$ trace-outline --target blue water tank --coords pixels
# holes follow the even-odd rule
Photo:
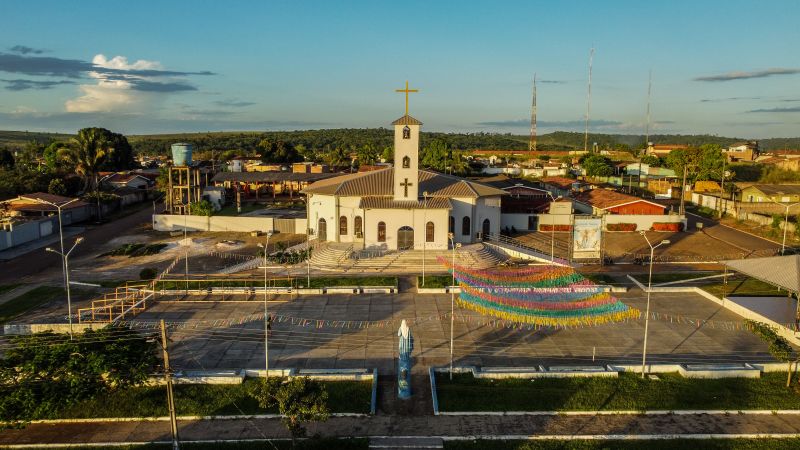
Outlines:
[[[192,161],[192,154],[193,148],[192,144],[188,143],[175,143],[171,145],[173,161],[173,166],[186,166],[191,165]]]

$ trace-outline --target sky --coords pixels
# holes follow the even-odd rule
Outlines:
[[[410,113],[423,122],[426,131],[529,133],[532,77],[537,74],[538,132],[583,131],[586,114],[590,48],[594,48],[590,123],[592,132],[644,134],[647,122],[648,77],[651,72],[651,134],[713,134],[743,138],[800,137],[800,1],[677,0],[668,2],[618,1],[436,1],[302,1],[44,1],[0,1],[0,129],[74,133],[79,127],[100,126],[127,134],[236,130],[279,130],[386,127],[404,112],[404,95],[394,92],[407,81],[421,92],[410,95]]]

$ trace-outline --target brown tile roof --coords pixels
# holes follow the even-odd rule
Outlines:
[[[397,201],[390,197],[384,197],[370,196],[368,197],[363,197],[360,202],[359,208],[364,209],[447,209],[451,209],[451,204],[448,198],[442,197],[427,198],[427,202],[423,200],[413,201]]]
[[[602,210],[621,205],[638,202],[645,202],[664,207],[663,205],[656,203],[634,196],[606,189],[592,189],[574,195],[574,199]]]
[[[60,205],[72,200],[72,198],[46,193],[37,192],[35,193],[21,195],[17,198],[8,200],[6,202],[11,210],[20,211],[58,211],[54,206],[44,203],[39,203],[37,199]],[[87,203],[81,200],[78,200],[64,207],[63,209],[70,209],[87,206]]]
[[[380,170],[386,169],[389,166],[385,165],[368,165],[364,164],[359,166],[359,168],[358,172],[366,172]]]
[[[393,196],[393,176],[394,172],[391,167],[380,170],[349,174],[316,182],[304,189],[304,193],[346,196]],[[502,190],[480,183],[453,176],[427,170],[419,170],[419,193],[428,192],[429,197],[476,197],[498,195],[507,195]]]
[[[564,189],[571,189],[573,183],[577,182],[579,180],[576,180],[564,177],[546,177],[539,179],[542,183],[558,187]]]
[[[664,150],[683,149],[687,149],[689,145],[681,144],[658,144],[651,147],[655,150]]]
[[[391,125],[422,125],[424,124],[420,121],[414,118],[409,115],[405,115],[391,123],[393,124]]]
[[[312,182],[329,178],[335,177],[337,174],[325,173],[313,173],[301,172],[279,171],[264,171],[262,172],[219,172],[212,178],[211,182],[221,182],[228,181],[248,183],[293,181],[298,182]]]

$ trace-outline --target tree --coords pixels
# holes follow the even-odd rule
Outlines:
[[[48,188],[48,193],[55,195],[65,196],[67,194],[67,190],[65,184],[63,180],[59,178],[55,178],[50,181]]]
[[[777,334],[775,328],[764,323],[745,319],[745,327],[750,331],[756,335],[763,341],[768,344],[768,350],[773,357],[779,361],[788,363],[788,374],[786,386],[789,387],[791,383],[792,369],[792,362],[797,361],[797,355],[793,355],[794,353],[793,348],[785,338]]]
[[[134,155],[133,149],[124,135],[106,130],[107,134],[106,137],[110,146],[113,150],[105,159],[101,164],[101,170],[110,171],[117,171],[128,170],[136,167],[136,161]]]
[[[268,408],[277,406],[282,418],[282,423],[286,426],[292,437],[292,447],[296,445],[296,439],[305,435],[306,429],[302,426],[303,422],[320,421],[325,421],[331,416],[327,404],[328,394],[323,384],[306,377],[293,377],[286,381],[281,378],[273,377],[256,384],[249,394],[257,400],[261,408]]]
[[[446,143],[440,139],[434,139],[429,145],[422,149],[420,163],[421,167],[429,168],[444,172],[450,164],[453,157]]]
[[[13,169],[15,166],[15,159],[13,153],[7,149],[3,148],[4,149],[0,149],[0,168],[9,169]]]
[[[54,172],[58,171],[59,167],[59,152],[67,145],[62,142],[52,142],[44,149],[43,156],[46,165],[50,171]]]
[[[365,144],[358,149],[357,154],[357,158],[359,165],[370,165],[375,163],[378,159],[379,155],[377,149],[373,145],[369,144]]]
[[[85,128],[78,131],[77,137],[72,140],[71,145],[63,150],[60,155],[75,167],[75,172],[79,174],[84,180],[83,190],[97,190],[97,173],[109,154],[113,152],[113,148],[109,139],[110,132],[102,128]]]
[[[658,156],[654,155],[644,155],[640,160],[641,163],[653,167],[659,167],[663,165],[664,164],[662,160]]]
[[[343,147],[338,147],[330,149],[325,156],[325,160],[330,166],[334,167],[349,166],[351,161],[349,152]]]
[[[292,163],[302,161],[303,158],[291,143],[280,140],[276,141],[271,141],[264,139],[258,143],[258,149],[261,154],[261,159],[265,164],[280,163]]]
[[[198,216],[205,216],[209,217],[213,214],[214,210],[213,205],[207,200],[201,200],[200,202],[192,203],[190,206],[190,214]]]
[[[391,146],[385,146],[383,150],[381,155],[381,159],[385,162],[389,162],[393,161],[394,157],[394,148]]]
[[[602,177],[611,176],[613,173],[613,169],[610,160],[607,158],[597,154],[591,154],[582,158],[581,164],[584,169],[587,176],[594,177]]]
[[[0,421],[14,422],[53,417],[61,409],[77,402],[91,398],[101,393],[143,384],[155,368],[155,342],[147,342],[147,338],[128,328],[117,326],[109,326],[97,331],[89,330],[75,334],[72,340],[68,335],[49,332],[37,333],[32,335],[12,336],[0,362]]]

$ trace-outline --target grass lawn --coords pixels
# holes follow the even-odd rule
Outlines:
[[[717,272],[693,272],[689,273],[654,273],[652,277],[652,283],[654,284],[686,280],[687,280],[721,274]],[[648,281],[648,274],[638,274],[632,276],[640,282],[646,285]]]
[[[5,323],[29,311],[54,300],[61,296],[65,296],[64,289],[60,287],[46,286],[40,286],[0,305],[0,324]],[[73,295],[76,295],[74,288]]]
[[[721,280],[717,283],[701,286],[702,289],[718,297],[735,295],[736,296],[753,296],[776,297],[787,297],[786,291],[780,291],[774,286],[756,279],[749,278],[739,279],[732,279],[728,278],[728,285],[724,285]]]
[[[607,449],[632,450],[636,449],[659,450],[685,449],[714,450],[784,450],[800,448],[800,439],[794,438],[786,439],[675,439],[653,440],[567,440],[514,440],[510,441],[498,440],[454,441],[445,441],[445,450],[594,450]]]
[[[135,417],[147,417],[168,416],[165,386],[156,387],[138,387],[100,395],[90,400],[82,401],[55,413],[47,419],[64,418]],[[228,415],[277,413],[277,410],[266,410],[259,407],[256,401],[248,394],[250,386],[259,381],[255,379],[248,379],[241,385],[175,385],[174,390],[177,415]],[[370,382],[344,381],[346,382],[322,382],[327,388],[329,395],[328,405],[332,412],[370,413],[372,387]]]
[[[1,295],[20,286],[22,284],[19,283],[15,284],[0,285],[0,295]]]
[[[229,450],[255,450],[272,449],[287,450],[291,449],[291,442],[287,440],[273,440],[270,445],[263,442],[209,443],[196,443],[181,441],[180,445],[182,449],[199,450],[212,450],[216,449]],[[369,450],[369,439],[346,438],[348,439],[322,438],[297,441],[296,450]],[[59,447],[63,449],[118,450],[168,450],[172,448],[171,444],[148,444],[144,445],[102,446]],[[45,450],[43,446],[40,450]]]
[[[789,388],[785,388],[786,374],[778,373],[764,373],[761,379],[734,378],[713,380],[683,378],[677,373],[659,374],[660,380],[641,379],[639,375],[622,372],[618,378],[589,377],[492,380],[488,379],[474,379],[471,374],[455,374],[452,383],[447,374],[437,374],[437,387],[440,410],[445,411],[515,411],[570,410],[592,411],[599,410],[627,410],[744,409],[800,409],[800,393],[796,390],[797,384]]]
[[[592,273],[590,274],[580,274],[585,278],[597,284],[613,284],[618,281],[612,276],[605,274]]]
[[[311,288],[346,286],[397,286],[398,280],[396,276],[376,276],[348,277],[344,276],[342,277],[323,277],[311,278]],[[252,287],[263,288],[263,279],[254,278],[250,280],[239,279],[224,281],[216,280],[212,282],[193,280],[189,280],[189,289],[204,289],[210,287]],[[268,281],[268,285],[272,287],[305,286],[307,278],[303,277],[298,277],[290,280],[283,278],[274,278]],[[158,283],[157,287],[160,289],[185,289],[186,285],[185,281],[177,280],[165,280]]]
[[[226,206],[219,211],[214,213],[213,215],[220,216],[236,216],[247,213],[259,210],[266,209],[267,207],[261,204],[243,204],[241,208],[241,213],[237,212],[237,208],[235,204]]]
[[[452,285],[452,275],[434,275],[430,276],[425,276],[425,281],[424,288],[444,288],[448,287]],[[422,282],[422,277],[418,275],[417,280],[417,287],[423,287]]]

